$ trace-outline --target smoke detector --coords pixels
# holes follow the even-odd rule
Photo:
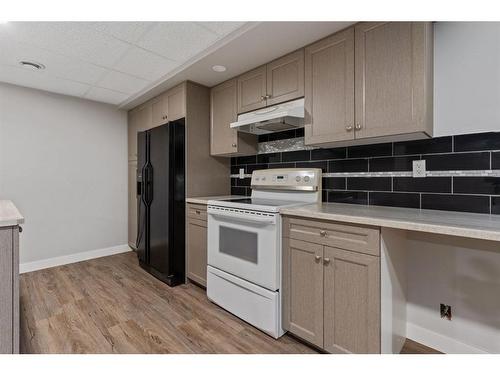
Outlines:
[[[33,70],[41,70],[45,69],[45,65],[42,64],[37,62],[31,61],[20,61],[19,64],[24,67]]]

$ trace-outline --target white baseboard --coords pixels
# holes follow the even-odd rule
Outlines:
[[[411,323],[407,323],[407,338],[415,341],[448,354],[487,354],[488,352],[448,337]]]
[[[63,256],[50,258],[31,262],[21,263],[20,266],[20,273],[25,273],[52,267],[74,263],[87,260],[131,251],[131,249],[128,244],[105,248],[82,252]]]

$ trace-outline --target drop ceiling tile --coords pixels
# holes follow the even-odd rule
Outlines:
[[[218,35],[219,36],[224,36],[232,32],[241,27],[246,23],[244,22],[198,22],[196,23],[207,28]]]
[[[69,56],[77,57],[85,61],[106,67],[110,67],[118,61],[122,55],[126,52],[130,45],[106,34],[99,32],[83,22],[13,22],[7,30],[11,37],[32,45]]]
[[[128,98],[128,95],[123,93],[103,88],[96,87],[92,87],[86,94],[84,98],[96,101],[101,102],[112,104],[118,104],[122,102]]]
[[[159,54],[175,61],[184,62],[193,56],[204,50],[214,43],[219,38],[216,34],[193,22],[165,22],[159,23],[146,33],[145,35],[138,43],[141,47]]]
[[[131,95],[143,89],[150,83],[149,81],[134,77],[130,75],[114,71],[109,71],[98,84],[97,86],[117,91]]]
[[[135,43],[151,28],[157,23],[155,22],[90,22],[89,25],[99,32],[105,33],[114,37],[131,43]]]
[[[28,87],[53,92],[61,94],[82,97],[91,86],[84,84],[51,76],[46,72],[31,71],[21,67],[10,66],[4,65],[0,65],[0,81],[26,87]]]
[[[76,81],[92,85],[102,78],[106,70],[102,68],[92,64],[84,62],[76,58],[72,58],[20,42],[5,42],[0,39],[0,50],[3,52],[0,55],[0,64],[17,66],[21,60],[35,61],[46,66],[45,72],[52,76]]]
[[[120,60],[114,67],[115,69],[150,81],[154,81],[160,78],[180,65],[180,63],[166,59],[137,47],[132,47]]]

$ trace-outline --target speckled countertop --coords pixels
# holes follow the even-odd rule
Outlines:
[[[0,200],[0,227],[5,227],[18,225],[24,222],[24,217],[20,213],[14,204],[9,200]]]
[[[284,215],[296,216],[305,218],[320,219],[349,223],[391,228],[472,238],[489,240],[500,241],[500,215],[493,215],[444,211],[374,206],[334,203],[323,203],[316,205],[308,205],[281,209],[280,213]]]

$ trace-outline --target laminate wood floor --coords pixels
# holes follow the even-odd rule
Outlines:
[[[316,353],[318,352],[288,335],[275,340],[217,306],[209,302],[203,289],[191,284],[171,288],[144,271],[138,266],[135,254],[131,252],[43,270],[21,275],[21,353],[276,353]],[[412,347],[405,346],[404,352],[412,352]]]

